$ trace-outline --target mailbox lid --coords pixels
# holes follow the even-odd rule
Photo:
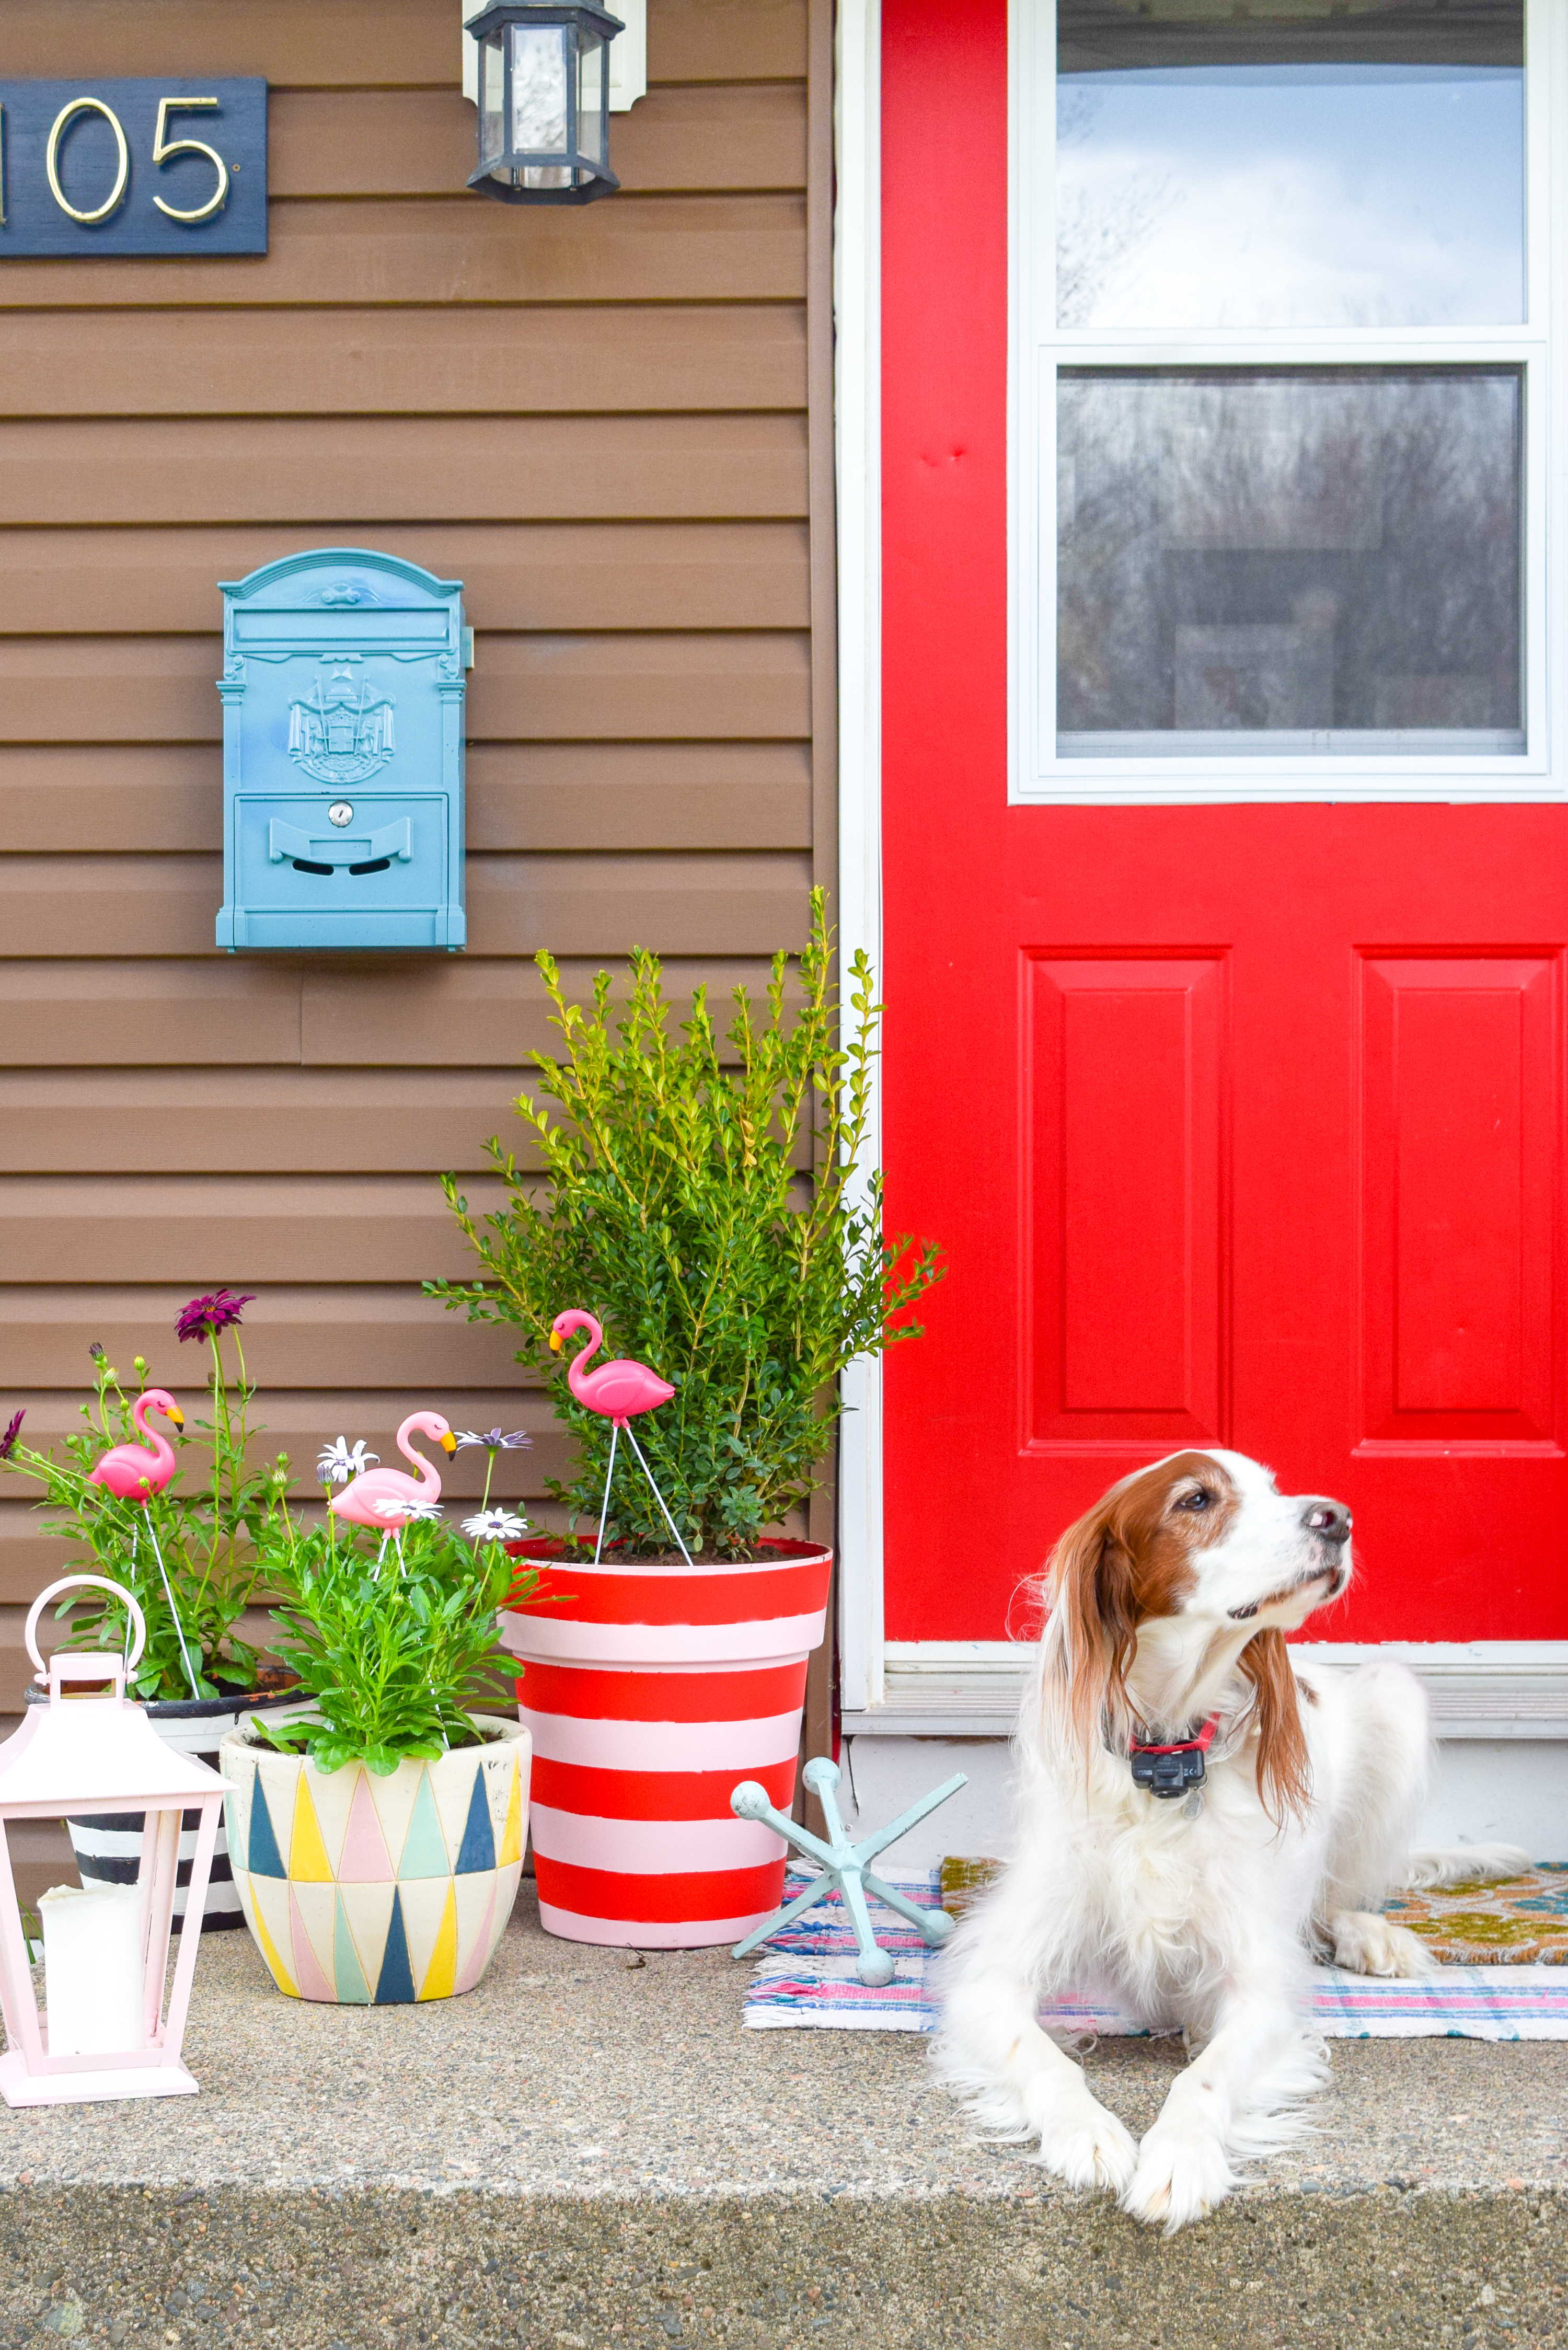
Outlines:
[[[279,791],[317,785],[332,794],[367,786],[419,791],[461,789],[462,727],[449,722],[463,703],[465,637],[460,582],[441,580],[416,565],[367,550],[327,548],[283,558],[236,582],[223,583],[225,764],[229,789]]]

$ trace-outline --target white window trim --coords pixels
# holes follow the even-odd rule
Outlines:
[[[839,933],[841,979],[857,946],[881,969],[881,562],[879,185],[880,182],[880,0],[840,0],[836,26],[835,283],[839,622]],[[849,1735],[1007,1736],[1025,1671],[1020,1643],[888,1642],[884,1617],[882,1377],[880,1362],[860,1362],[845,1376],[839,1454],[839,1656],[844,1729]],[[1402,1657],[1429,1689],[1439,1736],[1514,1740],[1568,1739],[1568,1641],[1454,1644],[1311,1644],[1324,1662],[1349,1666],[1377,1655]],[[1558,239],[1556,300],[1568,297],[1568,238]],[[1554,68],[1561,78],[1568,39],[1559,44]],[[879,1125],[873,1129],[872,1156],[879,1156]],[[1012,0],[1015,22],[1030,0]]]
[[[1497,329],[1211,332],[1179,339],[1165,330],[1058,330],[1054,319],[1054,128],[1055,117],[1055,0],[1013,0],[1010,10],[1009,795],[1015,804],[1078,805],[1340,801],[1428,803],[1557,801],[1568,795],[1568,752],[1561,714],[1568,700],[1568,651],[1552,618],[1567,608],[1561,523],[1568,375],[1560,355],[1567,319],[1562,234],[1552,234],[1564,203],[1564,163],[1552,153],[1552,125],[1567,123],[1568,23],[1557,0],[1527,0],[1527,327]],[[1053,376],[1058,365],[1131,366],[1435,363],[1460,358],[1521,365],[1525,370],[1524,557],[1526,750],[1522,754],[1403,755],[1058,757],[1054,732],[1054,660],[1044,658],[1043,621],[1056,601]]]

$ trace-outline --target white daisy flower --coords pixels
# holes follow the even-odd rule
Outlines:
[[[521,1539],[528,1530],[526,1518],[497,1507],[483,1511],[462,1523],[462,1530],[474,1542],[506,1542]]]
[[[351,1448],[344,1437],[339,1436],[323,1450],[318,1459],[317,1473],[319,1482],[346,1484],[351,1478],[365,1472],[369,1465],[379,1462],[379,1456],[368,1451],[364,1440],[357,1440]]]
[[[408,1500],[395,1496],[379,1496],[372,1499],[370,1505],[378,1515],[399,1526],[417,1521],[432,1522],[440,1519],[442,1514],[442,1505],[438,1503]]]

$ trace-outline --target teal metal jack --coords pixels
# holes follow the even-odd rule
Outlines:
[[[864,1896],[867,1890],[919,1929],[929,1947],[939,1947],[953,1930],[954,1920],[943,1909],[925,1910],[870,1871],[869,1862],[968,1783],[966,1774],[958,1773],[915,1803],[894,1822],[851,1845],[842,1822],[835,1794],[842,1773],[832,1761],[823,1756],[806,1762],[803,1775],[806,1785],[817,1794],[828,1829],[827,1845],[774,1808],[758,1782],[741,1782],[731,1794],[731,1809],[740,1817],[765,1823],[805,1855],[821,1863],[823,1873],[774,1917],[733,1946],[732,1958],[742,1959],[807,1910],[836,1884],[856,1934],[859,1952],[857,1972],[867,1987],[885,1985],[895,1978],[895,1960],[877,1945]]]

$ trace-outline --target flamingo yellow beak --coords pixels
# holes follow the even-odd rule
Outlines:
[[[563,1346],[564,1341],[560,1333],[553,1330],[549,1341],[551,1351],[559,1352]]]
[[[176,1406],[171,1406],[166,1415],[176,1427],[184,1428],[184,1416],[182,1410]]]
[[[450,1430],[439,1440],[442,1450],[450,1456],[454,1454],[457,1448],[456,1440]]]

